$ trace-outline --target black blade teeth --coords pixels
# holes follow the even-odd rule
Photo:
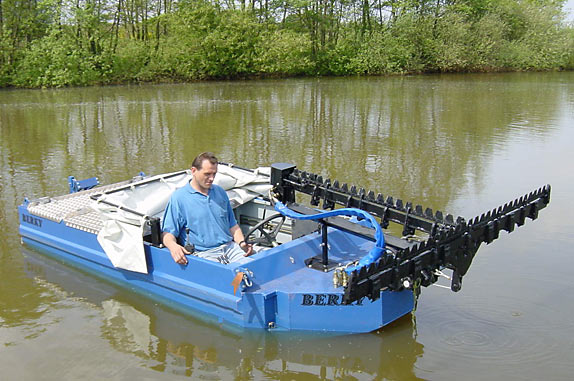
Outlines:
[[[369,202],[374,202],[400,211],[443,224],[449,225],[448,230],[460,224],[465,224],[465,220],[461,217],[454,218],[451,214],[444,214],[440,210],[435,211],[431,208],[424,209],[420,204],[415,205],[411,202],[406,202],[401,199],[395,199],[390,196],[385,197],[380,193],[375,194],[373,191],[369,191],[364,188],[359,188],[354,185],[349,186],[346,182],[342,184],[337,180],[325,179],[319,175],[295,169],[293,173],[300,178],[303,183],[313,183],[318,186],[322,186],[329,190],[344,193],[352,197],[358,197]],[[514,229],[510,225],[523,223],[525,217],[533,219],[537,218],[539,210],[549,203],[551,187],[547,184],[505,204],[497,207],[470,220],[468,223],[474,225],[483,224],[487,224],[492,220],[503,217],[509,214],[513,215],[510,220],[505,218],[504,224],[506,229]],[[358,208],[361,208],[360,199]],[[514,223],[509,223],[511,219]]]
[[[367,195],[367,199],[370,201],[374,202],[375,200],[375,195],[373,191],[369,191]]]

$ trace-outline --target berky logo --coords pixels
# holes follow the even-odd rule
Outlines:
[[[302,302],[301,305],[306,306],[336,306],[341,305],[341,303],[343,296],[338,294],[303,294]],[[362,305],[362,298],[350,305]]]
[[[23,222],[25,222],[41,228],[42,226],[42,220],[39,218],[38,218],[28,215],[23,214],[22,217]]]

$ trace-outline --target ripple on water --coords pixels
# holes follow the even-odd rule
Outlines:
[[[555,357],[563,344],[560,332],[571,331],[573,323],[563,315],[545,305],[537,305],[531,300],[504,297],[488,298],[474,296],[446,306],[437,304],[420,306],[424,313],[418,313],[419,335],[427,350],[431,349],[442,360],[452,359],[454,354],[459,359],[479,360],[493,364],[499,363],[516,365],[530,363],[543,363]],[[420,325],[423,321],[428,331]]]

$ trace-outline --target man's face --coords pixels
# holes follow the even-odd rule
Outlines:
[[[201,169],[197,169],[194,167],[191,168],[195,183],[203,190],[209,190],[214,180],[215,176],[217,172],[217,164],[213,164],[208,160],[203,160],[202,164]]]

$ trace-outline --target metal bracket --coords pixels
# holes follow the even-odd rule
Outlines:
[[[94,177],[78,181],[79,180],[76,180],[74,176],[70,176],[68,177],[69,189],[70,193],[74,193],[85,190],[91,189],[95,187],[100,184],[98,178]]]

